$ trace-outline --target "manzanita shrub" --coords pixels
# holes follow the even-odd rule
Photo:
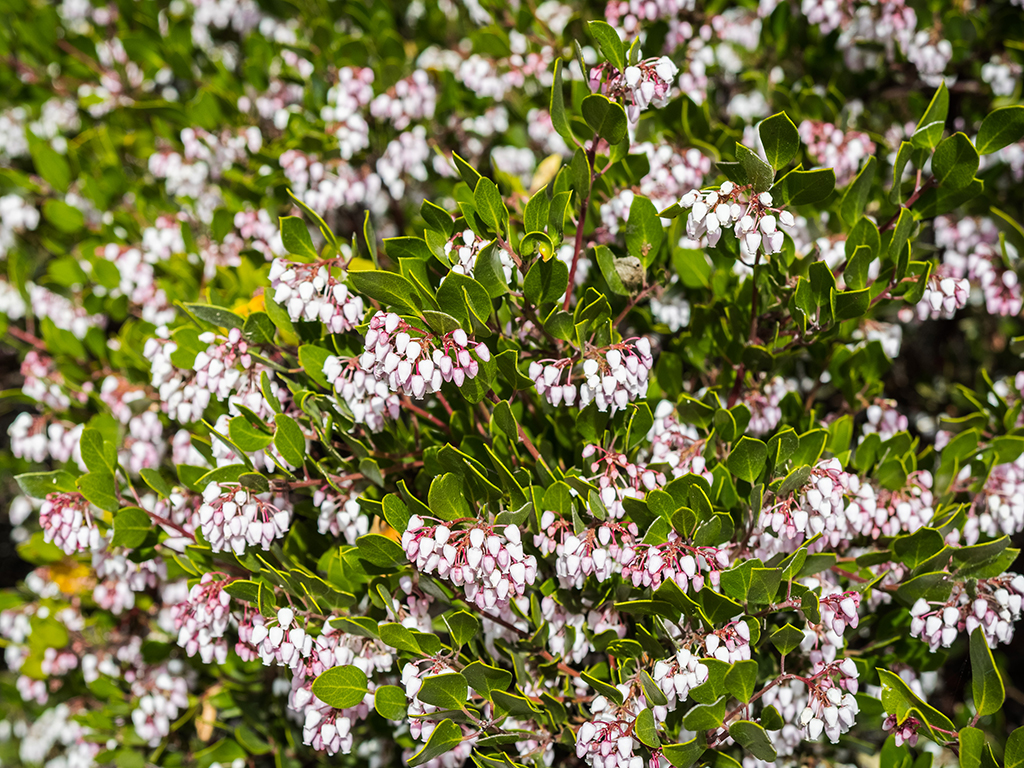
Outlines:
[[[3,400],[11,415],[3,503],[28,577],[0,596],[0,764],[68,767],[363,765],[640,768],[783,765],[1024,766],[1019,686],[1006,672],[1024,585],[1013,568],[1024,523],[1024,386],[1021,266],[1024,159],[1021,1],[793,0],[697,4],[683,0],[612,0],[608,3],[372,2],[7,0],[0,32],[0,258],[0,330],[24,381]]]

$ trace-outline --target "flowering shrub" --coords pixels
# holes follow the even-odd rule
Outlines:
[[[0,595],[0,764],[81,768],[350,765],[646,767],[856,764],[867,755],[888,767],[1024,765],[1019,652],[1024,579],[1017,564],[1024,523],[1024,386],[1021,266],[1024,160],[1020,2],[928,3],[918,0],[767,0],[734,4],[625,0],[596,3],[358,2],[17,0],[0,28],[0,323],[10,382],[2,503],[17,548]]]

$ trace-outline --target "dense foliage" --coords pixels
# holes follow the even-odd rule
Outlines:
[[[27,577],[0,595],[0,764],[59,767],[363,765],[640,768],[783,765],[1024,766],[1021,694],[1007,670],[1024,581],[1013,569],[1024,526],[1024,331],[1021,289],[1024,205],[1023,9],[1020,0],[768,0],[699,6],[691,0],[367,2],[259,0],[6,0],[0,38],[0,306],[9,444],[1,455],[3,509]]]

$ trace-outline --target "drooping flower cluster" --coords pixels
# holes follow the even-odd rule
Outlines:
[[[629,402],[645,396],[653,360],[650,342],[645,336],[633,341],[626,341],[588,352],[581,361],[571,358],[553,361],[533,361],[529,367],[529,377],[535,381],[538,393],[554,406],[576,404],[578,392],[580,408],[595,402],[600,411],[613,413],[626,407]],[[583,378],[578,386],[574,381]]]
[[[633,543],[638,534],[636,523],[605,522],[578,532],[572,531],[569,521],[557,517],[550,509],[542,514],[540,523],[541,533],[534,535],[534,544],[543,555],[556,554],[555,572],[563,588],[582,589],[587,576],[594,575],[598,582],[605,581],[631,561],[635,554]]]
[[[654,423],[647,437],[651,445],[649,463],[654,464],[668,463],[675,478],[691,473],[702,476],[710,484],[714,481],[707,469],[707,463],[702,454],[705,444],[694,426],[678,419],[674,404],[667,400],[661,400],[654,410]]]
[[[629,685],[621,684],[616,686],[627,702],[623,705],[617,706],[602,695],[595,697],[590,706],[594,719],[582,724],[576,734],[576,755],[595,768],[643,768],[643,757],[632,754],[641,744],[633,735],[635,718],[642,705],[638,699],[642,699],[642,695],[634,698]]]
[[[603,63],[590,69],[590,90],[595,93],[602,93],[612,99],[626,102],[626,112],[628,120],[634,124],[638,122],[640,114],[650,106],[659,107],[664,106],[670,97],[673,82],[679,70],[667,55],[659,58],[640,61],[635,65],[628,66],[621,72],[610,63]]]
[[[945,602],[932,602],[920,597],[912,608],[911,635],[927,642],[933,652],[940,647],[950,647],[961,632],[971,633],[980,626],[989,646],[994,648],[1000,643],[1010,643],[1014,634],[1014,624],[1020,619],[1024,597],[1024,576],[1007,572],[1001,576],[987,579],[978,579],[975,583],[973,599],[963,583],[954,583],[951,595]]]
[[[981,493],[981,498],[973,514],[969,516],[964,528],[964,539],[967,544],[974,544],[978,542],[982,534],[993,537],[1004,535],[1013,535],[1024,529],[1024,455],[1014,461],[994,466],[989,474]]]
[[[428,525],[425,520],[414,514],[402,538],[402,546],[408,558],[420,572],[437,574],[463,589],[467,600],[474,602],[481,610],[507,604],[511,598],[524,595],[526,586],[535,582],[538,564],[535,556],[524,553],[519,529],[516,525],[498,526],[483,524],[474,524],[467,528],[454,529],[438,520],[436,525]]]
[[[340,492],[328,486],[316,489],[313,495],[313,505],[319,510],[317,523],[319,533],[343,537],[350,544],[355,544],[359,537],[369,532],[370,521],[368,516],[362,512],[358,500],[358,492],[352,488],[352,481],[345,481],[341,486],[345,492]]]
[[[753,194],[748,187],[739,186],[727,180],[718,189],[703,193],[692,191],[683,196],[679,202],[681,208],[690,210],[686,224],[686,234],[691,240],[699,241],[706,236],[708,246],[714,247],[718,242],[724,228],[731,224],[742,255],[753,260],[760,250],[767,254],[781,253],[784,236],[778,225],[793,226],[796,220],[789,211],[773,208],[773,196],[768,192]]]
[[[666,484],[666,478],[663,473],[630,461],[626,455],[613,450],[608,450],[593,444],[584,445],[582,458],[590,461],[591,480],[597,483],[601,500],[610,515],[616,519],[621,519],[625,514],[624,499],[629,498],[641,499],[648,492]]]
[[[414,326],[404,320],[398,314],[377,312],[371,320],[364,342],[365,353],[359,358],[362,369],[378,380],[387,382],[390,391],[421,399],[426,395],[439,391],[443,382],[451,382],[460,387],[479,372],[480,362],[490,361],[490,352],[485,344],[471,342],[466,332],[460,328],[443,334],[434,334]]]
[[[238,555],[242,554],[248,546],[268,550],[273,542],[287,533],[291,523],[291,510],[280,508],[286,504],[283,498],[271,498],[269,494],[257,494],[239,485],[210,482],[202,493],[203,502],[197,513],[203,535],[214,552],[231,551]]]
[[[810,155],[818,166],[835,170],[837,189],[846,186],[856,174],[863,160],[875,153],[875,145],[867,134],[859,131],[844,131],[831,123],[819,121],[805,120],[799,126],[800,137]]]
[[[649,587],[656,590],[664,581],[675,581],[684,592],[691,587],[697,593],[708,583],[714,590],[719,588],[721,571],[729,565],[728,553],[724,550],[708,546],[696,546],[689,544],[673,530],[665,542],[658,544],[646,544],[641,542],[636,545],[636,556],[623,569],[623,578],[631,582],[634,587]]]
[[[707,682],[709,674],[708,666],[702,662],[699,655],[686,648],[681,648],[675,656],[665,660],[659,660],[655,663],[652,678],[668,699],[667,707],[669,711],[675,710],[677,704],[687,701],[690,690]]]
[[[805,484],[800,489],[773,505],[763,509],[758,529],[760,533],[758,537],[759,551],[772,554],[782,551],[791,551],[806,539],[821,533],[833,548],[847,536],[844,512],[845,505],[844,490],[847,484],[846,475],[838,459],[830,459],[818,463],[811,471]]]
[[[47,494],[39,513],[45,540],[55,545],[68,555],[100,548],[103,543],[101,534],[92,516],[90,503],[79,493],[62,493]]]
[[[953,317],[958,310],[966,306],[970,293],[970,282],[965,278],[944,277],[940,275],[930,277],[921,300],[916,307],[917,318],[922,321],[928,319],[947,319]]]
[[[383,430],[386,419],[397,419],[401,411],[399,396],[390,390],[387,381],[375,377],[372,372],[368,372],[363,369],[359,357],[345,358],[332,355],[325,358],[323,372],[325,377],[339,395],[344,405],[348,410],[357,424],[364,424],[374,432]]]
[[[231,596],[224,590],[227,582],[215,578],[214,573],[205,573],[189,591],[188,600],[171,608],[175,625],[178,630],[177,643],[190,657],[199,654],[204,663],[216,662],[222,664],[226,662],[228,649],[225,637],[230,617]]]
[[[283,259],[275,259],[271,266],[269,278],[274,293],[273,300],[285,307],[293,321],[306,321],[321,320],[331,333],[343,333],[352,329],[361,321],[365,306],[361,297],[349,291],[348,287],[338,275],[332,273],[337,267],[323,263],[308,264],[289,262]]]
[[[800,715],[799,724],[805,728],[807,737],[811,740],[817,740],[823,731],[833,744],[854,725],[859,706],[855,698],[857,690],[857,668],[851,659],[844,659],[840,662],[832,662],[817,674],[809,685],[807,705]],[[839,678],[838,684],[835,678]]]

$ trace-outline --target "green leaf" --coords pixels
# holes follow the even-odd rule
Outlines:
[[[617,31],[610,25],[603,21],[589,21],[587,25],[588,31],[597,42],[605,58],[617,69],[621,72],[625,70],[626,65],[625,45],[620,39]]]
[[[683,724],[687,730],[696,731],[702,731],[718,727],[723,723],[727,697],[722,696],[714,702],[706,704],[699,704],[693,707],[684,715]]]
[[[252,424],[247,416],[243,414],[232,418],[228,424],[228,436],[241,450],[248,453],[260,451],[270,445],[273,440],[273,436],[266,432],[259,430]]]
[[[641,261],[645,268],[650,266],[658,252],[664,237],[664,229],[658,216],[656,207],[649,199],[640,195],[635,195],[631,204],[625,231],[625,236],[628,253]]]
[[[649,704],[656,706],[664,706],[668,704],[668,698],[646,670],[641,670],[641,682],[645,696]]]
[[[461,672],[474,691],[492,701],[492,691],[506,691],[512,680],[512,674],[506,670],[486,664],[480,661],[472,661]]]
[[[412,283],[401,275],[391,272],[375,270],[349,272],[348,280],[353,289],[364,296],[375,299],[381,303],[409,314],[418,314],[420,306],[418,293]]]
[[[839,322],[862,317],[869,309],[871,300],[870,289],[843,291],[835,294],[835,320]]]
[[[304,371],[315,383],[328,390],[334,389],[323,373],[324,363],[331,355],[330,351],[322,347],[311,344],[306,344],[299,347],[299,361]]]
[[[972,727],[964,727],[959,731],[960,761],[960,768],[980,768],[982,763],[982,754],[985,744],[985,735],[980,729]]]
[[[775,204],[780,205],[785,204],[797,206],[818,203],[829,197],[835,189],[836,179],[834,170],[830,168],[823,169],[803,170],[793,170],[777,181],[771,190]]]
[[[446,473],[434,478],[428,492],[428,504],[432,512],[441,520],[448,521],[464,518],[474,517],[472,509],[466,498],[465,484],[461,476],[451,473]]]
[[[703,754],[706,749],[704,735],[699,733],[695,738],[685,743],[670,744],[662,746],[662,754],[674,768],[691,768]]]
[[[660,738],[658,736],[657,729],[651,709],[644,708],[637,716],[634,723],[634,734],[641,743],[648,747],[653,749],[661,746]]]
[[[902,204],[904,200],[902,180],[904,171],[908,162],[913,154],[914,148],[910,142],[902,141],[899,147],[893,167],[893,186],[889,196],[890,203]]]
[[[1024,767],[1024,727],[1019,727],[1011,733],[1007,740],[1004,752],[1004,768],[1020,768]]]
[[[477,213],[485,224],[500,235],[505,235],[508,228],[508,211],[497,187],[494,182],[485,177],[481,177],[474,191],[474,201]]]
[[[43,201],[43,215],[46,220],[64,233],[75,233],[83,228],[85,221],[84,214],[78,209],[64,201],[51,198]]]
[[[407,715],[407,701],[404,689],[395,685],[381,685],[374,692],[374,705],[377,712],[386,719],[394,721],[400,721],[405,719]]]
[[[242,329],[244,325],[244,318],[225,308],[207,304],[192,304],[184,304],[183,306],[198,318],[218,327],[230,329],[235,328]]]
[[[138,507],[127,507],[117,512],[113,520],[113,530],[112,545],[130,548],[135,548],[142,544],[152,528],[151,520],[148,514]]]
[[[937,145],[941,137],[948,112],[949,100],[948,89],[943,81],[937,89],[925,113],[915,128],[915,132],[912,141],[916,147],[931,149]]]
[[[540,306],[546,303],[555,302],[564,295],[568,285],[568,268],[565,263],[558,259],[553,259],[546,261],[538,259],[529,269],[524,280],[524,296],[535,306]]]
[[[631,295],[632,292],[623,285],[621,278],[616,267],[617,259],[609,248],[604,245],[598,245],[594,247],[594,255],[602,275],[607,283],[612,293],[625,296]]]
[[[840,212],[844,221],[848,224],[855,222],[861,217],[868,199],[872,182],[876,171],[877,161],[874,156],[870,156],[844,194],[840,203]]]
[[[404,551],[400,545],[385,535],[370,533],[357,538],[358,556],[362,559],[382,568],[392,568],[405,565],[407,561]]]
[[[373,264],[375,268],[379,268],[379,260],[377,239],[371,218],[369,210],[365,211],[363,226],[363,237]]]
[[[755,722],[741,720],[731,724],[729,728],[729,734],[740,744],[759,759],[769,762],[776,760],[777,752],[765,730]]]
[[[875,258],[872,249],[867,245],[858,245],[849,259],[843,274],[848,288],[855,290],[864,289],[867,285],[868,275],[870,264]]]
[[[62,193],[67,192],[72,178],[71,170],[67,160],[45,141],[37,139],[30,132],[29,147],[30,153],[37,172],[51,187]]]
[[[468,699],[468,682],[462,674],[456,672],[430,676],[424,679],[421,687],[416,696],[422,702],[439,707],[444,710],[459,710],[464,707]]]
[[[48,494],[55,493],[74,493],[78,491],[74,476],[63,470],[49,472],[24,473],[16,476],[15,479],[23,493],[34,498],[45,499]]]
[[[938,185],[954,190],[964,189],[971,183],[979,166],[979,154],[965,133],[958,132],[939,143],[932,158],[932,170]]]
[[[902,718],[912,709],[918,710],[922,719],[929,727],[934,726],[949,731],[955,731],[953,724],[946,716],[917,697],[902,678],[889,670],[876,668],[882,688],[882,702],[886,712],[897,714],[902,722]],[[933,732],[932,736],[937,738],[937,734]]]
[[[736,143],[736,155],[739,162],[751,184],[754,192],[758,194],[768,191],[774,182],[775,174],[771,165],[760,158],[757,153],[741,144]]]
[[[790,622],[773,632],[769,639],[781,654],[788,654],[798,647],[803,640],[804,636],[802,631],[795,627]]]
[[[280,218],[280,228],[282,243],[288,253],[307,261],[317,260],[320,256],[314,247],[305,221],[298,217],[290,216]]]
[[[767,160],[776,171],[787,165],[798,153],[800,145],[799,131],[784,111],[764,119],[758,126],[758,131]]]
[[[607,140],[610,145],[619,144],[626,136],[628,123],[625,111],[621,105],[611,101],[605,96],[601,94],[592,94],[583,99],[581,110],[583,116],[588,125],[598,136]]]
[[[445,719],[435,727],[424,747],[411,757],[406,763],[409,768],[414,768],[448,752],[460,744],[462,740],[462,729],[450,719]]]
[[[972,676],[972,691],[976,713],[982,716],[993,714],[1001,709],[1005,700],[1005,688],[982,629],[978,626],[970,635],[970,653]]]
[[[362,702],[367,692],[367,678],[364,672],[351,664],[329,668],[314,680],[312,687],[313,694],[327,704],[338,709],[344,709],[354,707]]]
[[[761,440],[747,436],[743,436],[732,449],[726,461],[726,466],[735,476],[752,483],[759,475],[765,466],[768,454],[767,447]]]
[[[983,120],[977,136],[977,151],[981,154],[990,154],[1020,140],[1024,135],[1024,106],[1015,105],[994,110]]]
[[[295,420],[285,414],[279,413],[275,415],[276,431],[274,437],[274,444],[284,460],[293,467],[301,467],[304,463],[306,452],[305,436]]]
[[[171,487],[157,470],[149,468],[144,468],[140,470],[140,475],[146,484],[155,492],[163,498],[168,498],[172,491]]]
[[[616,705],[621,706],[623,702],[623,694],[615,686],[594,677],[586,672],[582,672],[580,678],[600,694],[613,701]]]
[[[569,146],[576,146],[576,141],[570,129],[565,110],[562,77],[563,63],[561,58],[556,58],[555,63],[553,81],[549,109],[553,128]]]
[[[452,613],[444,614],[442,617],[449,629],[453,643],[459,646],[466,645],[478,635],[481,629],[481,623],[476,617],[466,611],[459,611]]]
[[[78,478],[76,485],[80,493],[89,501],[101,509],[110,512],[116,512],[120,506],[116,491],[116,484],[113,474],[100,472],[87,474]]]
[[[892,549],[897,560],[911,569],[916,568],[940,551],[945,544],[943,535],[939,530],[931,528],[922,528],[910,535],[897,537],[892,544]]]
[[[748,703],[752,697],[757,678],[758,664],[756,660],[744,660],[733,663],[725,678],[725,685],[729,693],[743,703]]]

